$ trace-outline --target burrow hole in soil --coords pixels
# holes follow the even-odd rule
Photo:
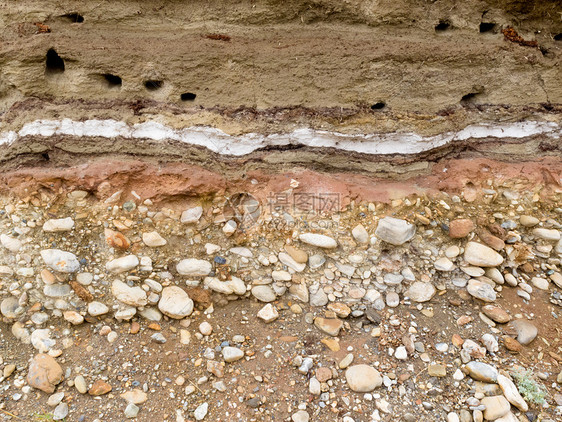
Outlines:
[[[182,93],[180,97],[182,101],[194,101],[196,98],[196,94],[189,92],[185,92],[187,93]]]
[[[554,40],[558,41],[562,41],[562,33],[558,33],[560,34],[556,34],[554,37]]]
[[[78,13],[74,13],[69,13],[62,16],[63,17],[67,19],[71,22],[76,23],[83,23],[84,21],[84,17]]]
[[[451,25],[449,21],[445,20],[441,20],[435,27],[435,31],[445,31],[449,29]]]
[[[375,103],[369,107],[373,110],[379,110],[383,109],[386,105],[384,102],[380,101]]]
[[[65,71],[65,66],[64,61],[57,53],[54,49],[49,49],[46,56],[46,72],[51,74],[62,73]]]
[[[121,87],[122,83],[122,78],[116,75],[108,73],[102,75],[105,80],[110,88],[117,87]]]
[[[164,82],[160,80],[146,80],[144,84],[145,88],[150,91],[154,91],[159,89],[163,87]]]
[[[41,154],[42,158],[46,161],[49,161],[50,159],[49,153],[47,152],[45,152]]]
[[[539,45],[539,50],[543,56],[550,56],[551,54],[550,49],[549,51],[546,47],[540,46]]]
[[[477,92],[473,92],[467,94],[462,97],[460,102],[462,106],[463,105],[473,104],[476,98],[479,93]]]
[[[492,22],[481,22],[479,26],[479,32],[482,33],[491,32],[495,30],[496,28],[496,24]]]

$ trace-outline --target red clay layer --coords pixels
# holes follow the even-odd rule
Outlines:
[[[487,180],[493,180],[493,186],[506,186],[519,191],[526,190],[545,193],[559,192],[562,173],[562,161],[557,158],[544,157],[533,161],[518,163],[508,163],[485,159],[460,159],[444,160],[432,166],[429,173],[399,181],[345,173],[323,173],[302,169],[281,173],[252,171],[241,177],[226,175],[198,166],[179,163],[157,164],[139,161],[123,161],[101,160],[70,167],[34,167],[5,172],[0,177],[2,193],[13,193],[20,197],[28,196],[42,188],[57,194],[77,189],[90,191],[100,199],[104,199],[121,189],[124,193],[123,197],[130,197],[132,189],[144,199],[148,198],[156,202],[171,202],[198,196],[231,195],[240,192],[247,192],[264,201],[272,194],[290,190],[294,193],[339,193],[341,206],[346,206],[351,200],[362,201],[386,202],[413,194],[435,194],[441,191],[454,194],[480,187],[488,187]]]

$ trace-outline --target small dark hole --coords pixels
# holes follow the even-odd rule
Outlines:
[[[186,93],[182,93],[181,96],[181,100],[184,101],[194,101],[196,98],[196,94],[188,92]]]
[[[378,102],[374,104],[371,107],[372,110],[378,110],[382,109],[387,105],[383,102]]]
[[[473,103],[478,93],[468,93],[462,97],[460,103],[464,105]]]
[[[496,27],[496,25],[495,23],[487,22],[481,22],[479,28],[479,32],[482,33],[493,31]]]
[[[144,83],[146,89],[152,91],[160,89],[163,85],[163,81],[157,80],[149,80]]]
[[[46,58],[46,69],[47,73],[63,73],[65,70],[65,66],[64,61],[57,53],[54,49],[50,49],[47,53]]]
[[[444,31],[450,28],[450,23],[447,21],[440,21],[435,27],[435,31]]]
[[[77,13],[71,13],[63,15],[63,17],[69,19],[71,22],[76,23],[83,23],[84,21],[84,17],[81,15]]]
[[[117,87],[122,85],[122,78],[116,75],[110,74],[104,74],[103,76],[104,78],[107,82],[110,87]]]
[[[48,152],[45,152],[41,154],[42,158],[47,161],[51,160],[50,159]]]
[[[554,40],[558,41],[562,41],[562,33],[560,33],[554,36]]]

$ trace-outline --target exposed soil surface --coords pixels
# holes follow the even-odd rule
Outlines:
[[[83,1],[29,1],[24,4],[8,2],[3,6],[0,18],[5,29],[0,36],[0,64],[3,70],[0,80],[0,100],[5,109],[18,101],[32,97],[72,100],[158,100],[184,107],[256,107],[260,109],[293,106],[318,108],[362,106],[406,112],[433,113],[452,106],[478,104],[524,105],[545,103],[559,104],[562,98],[559,33],[561,5],[557,0],[433,2],[414,0],[371,2],[355,0],[342,3],[334,0],[298,1],[173,2],[153,0],[135,4],[125,1],[95,3]],[[511,26],[520,38],[537,45],[526,46],[505,37],[500,31]],[[71,117],[72,107],[67,107],[66,117]]]
[[[368,422],[388,421],[507,422],[562,421],[562,194],[562,3],[557,0],[345,0],[51,1],[0,1],[0,413],[0,421],[121,422],[125,420],[179,422],[207,421]],[[293,135],[289,142],[271,140]]]
[[[209,406],[203,420],[293,420],[306,411],[312,421],[444,420],[451,414],[472,418],[484,396],[503,394],[495,383],[480,383],[468,376],[468,361],[487,362],[505,375],[527,374],[549,405],[543,407],[525,395],[529,410],[509,409],[520,421],[555,420],[560,417],[561,309],[560,242],[553,240],[560,231],[557,185],[535,181],[534,193],[522,190],[521,178],[491,178],[489,184],[475,177],[454,196],[434,189],[385,202],[340,204],[335,190],[337,206],[313,211],[293,207],[300,179],[291,179],[291,186],[264,201],[250,220],[234,212],[236,203],[217,194],[164,201],[156,205],[128,185],[107,185],[100,197],[62,185],[41,188],[20,199],[2,198],[2,252],[0,288],[2,303],[1,357],[5,378],[0,382],[2,419],[34,421],[64,413],[67,421],[123,421],[133,412],[137,420],[183,421],[201,417],[200,406]],[[29,362],[40,351],[47,351],[63,369],[63,379],[52,395],[31,387]],[[417,228],[414,238],[397,247],[385,242],[377,230],[387,215],[405,219]],[[363,363],[380,371],[384,385],[362,393],[351,389],[346,368]],[[507,313],[510,319],[529,322],[539,334],[524,346],[512,339],[519,334],[510,323],[495,323],[481,313],[491,303]],[[178,320],[161,313],[164,291],[175,286],[189,295],[196,308]],[[60,272],[47,265],[42,252],[46,248],[59,248],[77,255],[80,265],[79,274]],[[466,251],[472,243],[493,245],[500,251],[498,269],[475,267]],[[208,277],[182,275],[178,261],[188,257],[210,262]],[[114,289],[115,283],[142,287],[145,303],[137,309]],[[311,231],[337,240],[337,249],[307,245],[299,236]],[[182,211],[201,203],[203,215],[190,224],[180,222]],[[433,290],[428,299],[410,299],[410,288],[416,281]],[[142,263],[114,270],[118,257],[138,257]],[[467,287],[467,282],[493,285],[484,297]],[[280,315],[270,323],[262,319],[265,301]],[[222,352],[232,346],[242,354],[235,362],[225,361]],[[121,395],[135,390],[143,401],[130,406]],[[456,222],[470,221],[467,237],[458,237]],[[223,290],[236,277],[246,287],[241,291]],[[82,375],[89,393],[80,392],[75,382]],[[94,396],[96,382],[112,389]],[[366,231],[366,243],[356,231],[359,223]],[[342,326],[336,333],[330,332],[329,320]],[[499,345],[485,343],[483,335],[492,336]],[[91,306],[108,306],[100,315]],[[482,246],[493,259],[497,259],[493,249]],[[296,262],[304,253],[308,259],[304,265]],[[323,190],[307,198],[331,193]],[[36,339],[47,334],[47,344]]]
[[[80,394],[71,387],[60,387],[77,415],[66,420],[87,420],[121,421],[127,402],[117,396],[121,393],[146,383],[149,387],[148,400],[136,420],[151,421],[156,414],[161,421],[175,421],[177,409],[187,409],[186,416],[205,400],[213,402],[206,419],[216,421],[274,421],[285,420],[297,407],[299,403],[317,400],[308,391],[309,376],[298,373],[291,361],[300,354],[314,355],[318,366],[333,368],[351,351],[357,355],[354,364],[380,362],[380,367],[396,375],[407,389],[429,383],[443,392],[437,394],[422,390],[404,397],[396,389],[380,392],[381,396],[393,405],[393,411],[388,420],[399,420],[407,413],[437,421],[438,413],[423,410],[416,399],[438,403],[462,401],[462,393],[451,378],[438,379],[427,374],[427,364],[416,358],[406,366],[387,354],[385,346],[401,344],[404,328],[390,326],[388,320],[393,314],[403,321],[414,320],[427,331],[421,338],[429,349],[439,342],[450,343],[453,333],[465,338],[476,338],[488,328],[478,317],[478,307],[473,300],[461,300],[461,306],[450,305],[449,299],[459,300],[457,293],[447,293],[430,304],[433,316],[428,317],[412,306],[399,308],[393,313],[382,312],[380,324],[385,327],[384,336],[375,338],[369,332],[373,325],[366,317],[353,318],[339,340],[340,351],[335,352],[320,342],[327,336],[305,321],[304,314],[294,314],[288,308],[294,301],[282,300],[275,305],[283,310],[279,319],[268,326],[254,316],[263,305],[252,301],[236,301],[215,309],[210,317],[200,313],[191,317],[190,332],[203,321],[210,322],[216,332],[202,340],[193,339],[189,345],[180,344],[178,331],[181,325],[175,320],[158,324],[168,341],[162,345],[155,344],[150,338],[156,331],[149,328],[150,323],[142,322],[139,334],[130,334],[130,324],[116,324],[109,318],[106,323],[120,336],[111,346],[98,332],[104,321],[72,329],[70,336],[75,345],[65,350],[61,365],[72,368],[96,365],[100,376],[107,377],[107,382],[115,387],[109,395],[97,400]],[[552,317],[552,308],[560,316],[560,310],[547,305],[549,294],[539,293],[532,304],[523,304],[512,290],[507,289],[496,303],[511,314],[531,315],[543,339],[535,348],[525,348],[521,354],[514,355],[502,350],[502,361],[543,371],[559,371],[562,363],[550,357],[549,351],[560,357],[562,333],[557,319]],[[196,362],[208,347],[213,348],[238,334],[247,337],[241,345],[249,360],[226,365],[224,380],[227,392],[218,392],[196,382],[202,377],[209,377],[205,363]],[[37,392],[37,396],[22,403],[8,403],[5,409],[28,421],[33,413],[48,413],[53,410],[46,404],[48,395]],[[310,414],[314,421],[338,421],[347,411],[340,398],[347,397],[353,401],[355,394],[338,383],[336,388],[330,390],[338,404],[330,410],[325,409]],[[8,333],[4,338],[2,353],[19,367],[25,367],[29,358],[34,352],[31,346],[23,347]],[[370,421],[369,416],[376,407],[367,401],[354,412],[357,421]],[[435,360],[454,368],[454,355],[436,355]],[[460,328],[456,321],[462,315],[474,316],[474,323]],[[62,337],[65,326],[55,326],[54,337]],[[303,311],[322,316],[318,309],[303,306]],[[262,405],[255,409],[247,402],[256,397]],[[196,386],[194,394],[185,395],[185,386]],[[18,391],[13,388],[4,391],[5,398]],[[185,381],[179,385],[176,381],[180,375]],[[273,353],[267,357],[263,354],[269,350]],[[340,371],[336,379],[344,377]],[[211,375],[211,380],[220,380]]]

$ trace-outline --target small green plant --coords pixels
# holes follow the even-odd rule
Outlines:
[[[545,398],[547,393],[544,387],[535,381],[532,377],[532,371],[526,371],[524,372],[513,372],[512,374],[517,384],[518,390],[525,400],[534,404],[539,405],[543,405],[547,402]]]
[[[50,413],[34,413],[33,416],[34,420],[37,421],[53,421],[53,415]]]
[[[41,413],[37,412],[32,415],[33,419],[34,422],[43,422],[48,421],[46,422],[54,421],[54,417],[52,413]],[[67,420],[63,418],[61,422],[65,422]]]

